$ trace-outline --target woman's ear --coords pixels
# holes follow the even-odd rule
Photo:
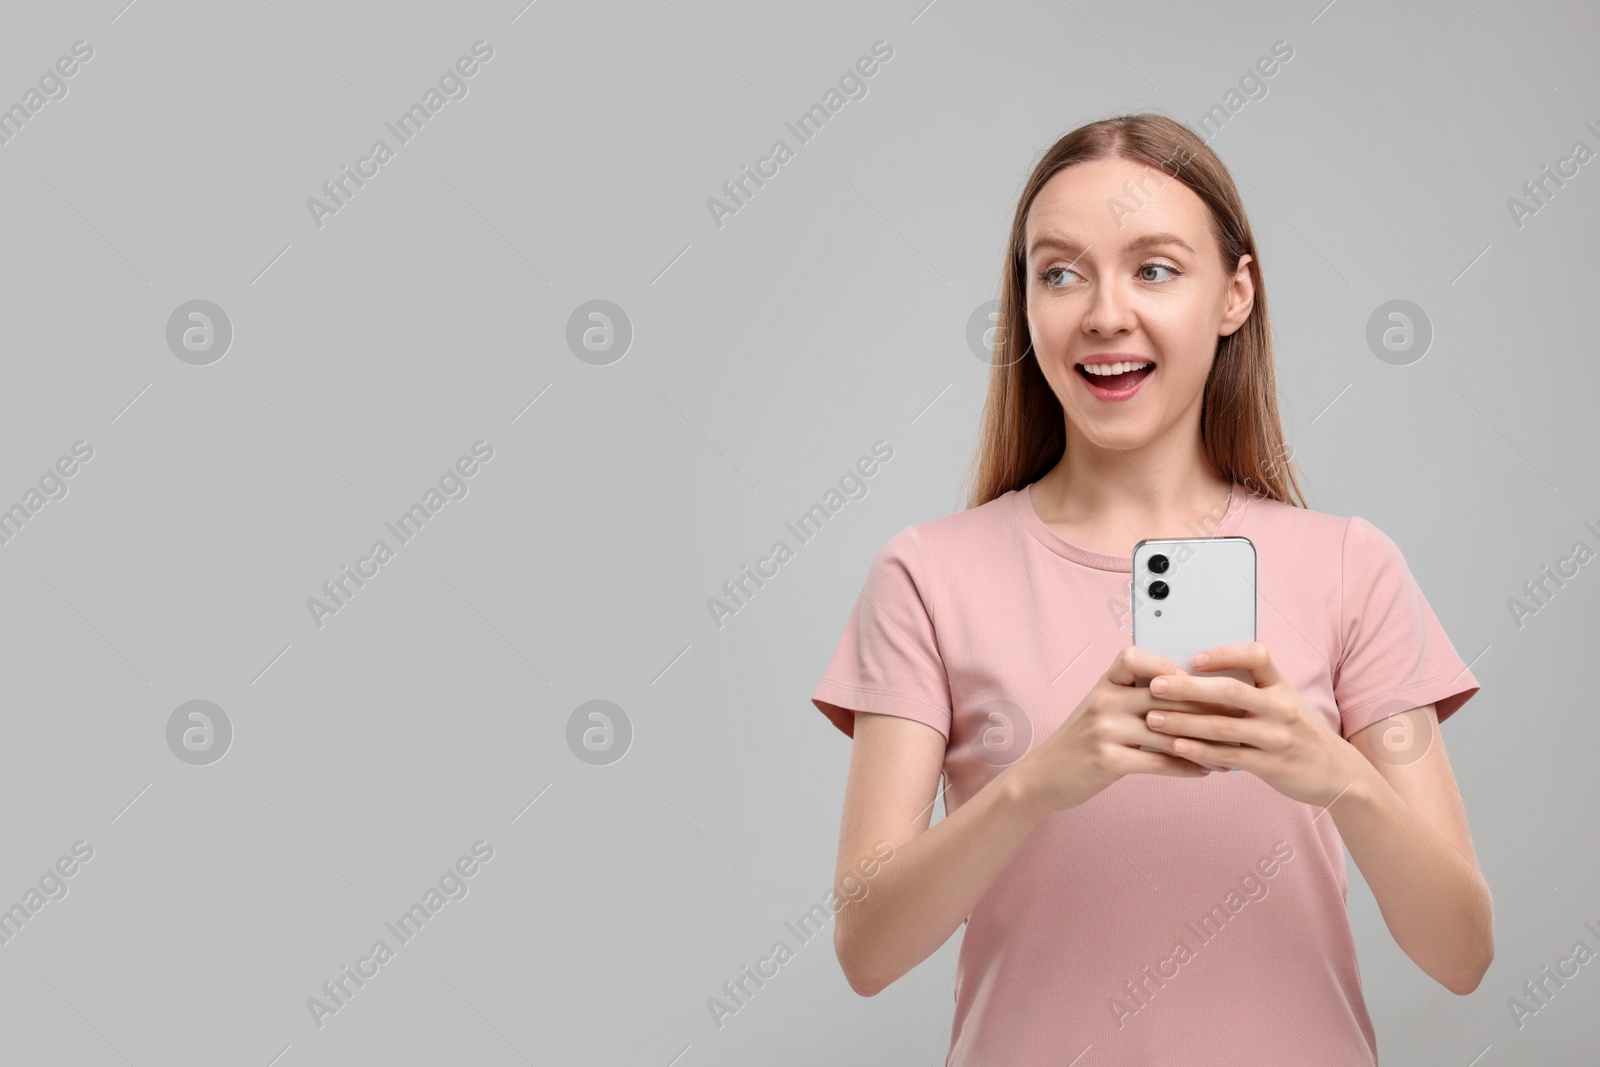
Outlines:
[[[1219,330],[1219,336],[1230,336],[1246,321],[1253,307],[1254,291],[1253,281],[1247,265],[1253,258],[1249,253],[1241,255],[1235,272],[1229,282],[1226,306]]]

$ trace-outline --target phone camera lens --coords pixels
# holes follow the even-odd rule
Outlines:
[[[1149,595],[1152,599],[1159,600],[1165,599],[1169,593],[1169,588],[1166,582],[1158,580],[1151,583],[1148,588]]]
[[[1165,573],[1168,569],[1169,563],[1168,556],[1157,554],[1150,557],[1148,564],[1149,570],[1154,573]]]

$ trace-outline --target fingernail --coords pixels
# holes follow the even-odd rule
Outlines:
[[[1169,684],[1168,679],[1159,677],[1151,680],[1150,688],[1153,693],[1163,693],[1167,691]]]
[[[1147,724],[1153,728],[1158,728],[1164,723],[1165,719],[1164,714],[1158,711],[1152,711],[1147,714]]]
[[[1210,658],[1208,653],[1204,652],[1200,652],[1195,654],[1192,658],[1193,665],[1198,666],[1204,666],[1209,662]]]

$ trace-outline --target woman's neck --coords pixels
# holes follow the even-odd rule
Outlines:
[[[1212,470],[1196,443],[1192,447],[1155,450],[1147,447],[1135,453],[1071,444],[1057,465],[1034,485],[1031,494],[1038,517],[1069,540],[1091,550],[1114,554],[1130,553],[1134,543],[1145,538],[1202,536],[1226,509],[1232,484]]]

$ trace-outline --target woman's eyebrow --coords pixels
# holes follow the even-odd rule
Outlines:
[[[1157,245],[1174,245],[1180,247],[1193,254],[1194,250],[1177,235],[1166,232],[1156,232],[1142,235],[1131,240],[1124,246],[1124,251],[1135,251]],[[1044,248],[1054,248],[1068,255],[1080,255],[1088,249],[1072,240],[1062,236],[1051,234],[1044,234],[1037,238],[1028,253],[1030,257]]]

